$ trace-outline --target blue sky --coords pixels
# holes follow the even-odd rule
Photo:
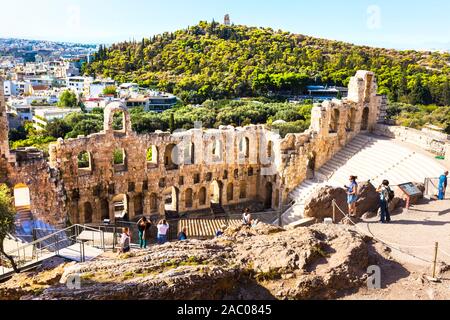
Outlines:
[[[429,0],[425,1],[413,0],[341,0],[337,1],[327,0],[208,0],[35,0],[4,1],[1,5],[0,37],[14,37],[66,41],[105,43],[146,37],[166,31],[172,31],[192,25],[201,20],[210,20],[222,21],[224,14],[229,13],[233,23],[255,26],[261,26],[330,39],[341,40],[354,43],[395,48],[428,49],[450,49],[450,0]]]

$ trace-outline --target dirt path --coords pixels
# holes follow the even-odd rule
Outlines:
[[[378,290],[370,290],[362,287],[358,292],[344,294],[342,299],[349,300],[440,300],[450,300],[450,268],[444,266],[450,264],[450,199],[440,202],[423,200],[420,204],[413,206],[409,211],[403,210],[400,214],[392,216],[392,224],[379,224],[377,218],[371,219],[358,224],[359,230],[378,239],[381,239],[391,247],[386,251],[381,244],[377,245],[377,251],[382,251],[386,259],[379,265],[382,273],[382,288]],[[435,242],[439,242],[438,267],[440,283],[430,282],[427,277],[432,275]]]
[[[358,224],[360,230],[378,239],[382,240],[392,248],[392,256],[399,262],[428,268],[434,259],[435,243],[439,242],[439,247],[438,260],[450,265],[450,200],[440,201],[430,201],[423,200],[421,204],[416,205],[409,209],[409,213],[405,208],[400,214],[392,216],[392,224],[379,224],[377,217]]]

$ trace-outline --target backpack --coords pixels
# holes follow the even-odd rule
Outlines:
[[[388,192],[388,202],[391,202],[395,197],[395,192],[389,187],[387,188]]]

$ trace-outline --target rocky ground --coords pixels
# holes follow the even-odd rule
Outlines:
[[[223,238],[206,241],[175,242],[120,256],[110,253],[93,262],[77,264],[54,260],[46,264],[39,270],[18,275],[0,286],[0,299],[69,299],[223,299],[354,299],[367,299],[396,298],[395,290],[417,291],[417,298],[427,298],[429,283],[420,274],[411,272],[391,259],[386,248],[358,234],[344,226],[318,224],[311,227],[286,230],[260,223],[256,228],[250,229],[243,227],[229,228]],[[365,290],[368,265],[381,265],[388,276],[383,277],[383,289],[375,292]],[[82,280],[80,289],[69,289],[66,285],[67,280],[78,274]],[[403,280],[418,287],[423,287],[423,291],[403,285]],[[438,298],[445,297],[435,290],[433,294]]]

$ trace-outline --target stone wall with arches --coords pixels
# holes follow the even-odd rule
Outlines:
[[[173,133],[161,132],[144,135],[139,135],[132,131],[127,109],[117,104],[111,104],[105,110],[105,127],[102,132],[85,137],[65,140],[61,139],[50,146],[50,166],[60,171],[67,197],[67,204],[71,221],[79,223],[98,222],[105,218],[105,203],[108,203],[108,216],[112,221],[117,214],[113,200],[118,194],[127,196],[125,212],[128,218],[132,219],[143,214],[163,216],[173,211],[183,213],[210,209],[212,202],[225,207],[246,202],[263,200],[259,191],[263,163],[272,164],[273,159],[265,160],[259,149],[266,151],[269,145],[273,148],[281,139],[275,133],[272,140],[266,141],[271,134],[264,126],[249,126],[244,128],[224,127],[207,130],[201,128]],[[118,131],[113,129],[112,116],[117,113],[122,113],[126,130]],[[123,150],[123,164],[116,163],[116,150]],[[266,171],[273,171],[272,176],[277,173],[276,168],[265,167]],[[271,159],[277,153],[271,150]],[[245,184],[245,191],[241,192],[242,184]]]
[[[34,215],[47,217],[56,224],[68,220],[73,223],[98,223],[107,218],[113,220],[117,217],[132,219],[141,215],[162,217],[176,213],[186,214],[210,210],[217,206],[226,208],[257,201],[267,209],[280,210],[287,204],[289,192],[304,180],[314,175],[314,171],[324,164],[362,130],[372,131],[378,119],[382,100],[378,94],[374,73],[360,70],[350,82],[348,99],[334,100],[315,105],[312,111],[312,122],[309,130],[301,134],[289,134],[284,139],[261,124],[242,127],[223,126],[217,129],[204,129],[199,126],[191,130],[171,133],[158,131],[151,134],[139,135],[132,130],[129,112],[121,103],[113,103],[105,107],[104,131],[85,137],[81,136],[75,139],[60,139],[49,147],[49,163],[40,156],[28,160],[31,150],[24,150],[26,161],[13,158],[22,151],[11,151],[8,167],[8,180],[10,184],[24,183],[30,187],[31,203]],[[2,152],[2,157],[6,158],[6,152]]]

